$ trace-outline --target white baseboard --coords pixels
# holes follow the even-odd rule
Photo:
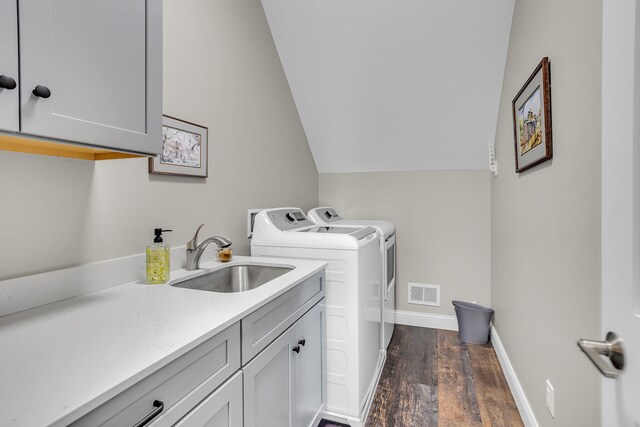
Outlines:
[[[456,317],[452,315],[445,315],[433,314],[396,310],[395,315],[396,324],[422,327],[447,330],[458,331],[458,326]]]
[[[525,427],[540,427],[529,402],[510,361],[495,328],[491,324],[491,341],[516,404]]]

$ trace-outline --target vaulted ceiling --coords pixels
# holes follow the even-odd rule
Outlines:
[[[488,143],[494,136],[513,10],[514,0],[261,0],[319,173],[377,171],[467,169],[488,169]]]

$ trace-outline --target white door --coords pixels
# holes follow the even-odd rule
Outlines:
[[[19,83],[18,68],[18,38],[17,25],[18,21],[17,8],[17,4],[15,0],[0,0],[0,130],[15,132],[19,131],[19,106],[18,87]]]
[[[602,333],[615,332],[622,340],[625,356],[623,369],[616,378],[603,378],[602,389],[602,426],[640,426],[640,324],[640,102],[640,65],[639,6],[636,0],[604,0],[603,5],[602,148]],[[610,360],[600,355],[599,361],[609,364]]]
[[[141,0],[19,0],[19,17],[22,133],[144,153],[157,153],[161,150],[162,66],[162,2]]]

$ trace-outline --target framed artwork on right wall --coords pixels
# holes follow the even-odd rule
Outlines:
[[[550,74],[550,66],[548,58],[544,57],[512,102],[514,127],[515,164],[517,173],[524,171],[552,158],[553,154],[552,145],[551,93]]]

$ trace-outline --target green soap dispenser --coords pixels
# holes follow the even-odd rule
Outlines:
[[[156,228],[154,231],[155,236],[153,244],[146,247],[146,279],[148,284],[164,284],[170,279],[170,249],[168,245],[163,242],[162,233],[165,232],[170,232],[173,230],[164,230],[160,228]]]

